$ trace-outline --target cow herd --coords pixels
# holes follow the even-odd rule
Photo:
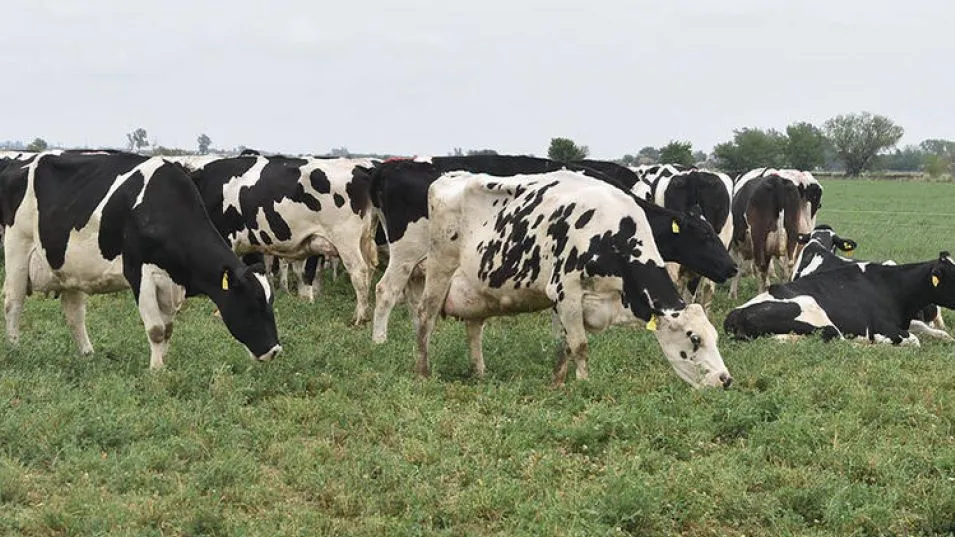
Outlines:
[[[7,340],[17,344],[25,298],[35,291],[59,297],[70,331],[81,354],[94,351],[85,326],[86,296],[132,289],[149,342],[151,369],[163,366],[177,312],[187,296],[206,295],[215,303],[228,330],[258,360],[269,360],[281,352],[266,261],[285,260],[309,298],[316,270],[331,258],[340,262],[356,293],[355,325],[372,320],[372,340],[386,342],[391,311],[402,300],[409,306],[416,333],[418,375],[429,375],[429,345],[438,315],[464,320],[475,375],[485,374],[481,335],[487,318],[549,309],[560,345],[552,382],[562,384],[572,361],[578,378],[587,378],[588,335],[615,325],[641,324],[653,333],[676,374],[694,387],[729,386],[733,381],[718,348],[718,333],[708,316],[716,284],[732,279],[730,293],[735,299],[742,267],[751,263],[760,294],[728,314],[722,327],[729,336],[743,340],[768,335],[785,338],[819,332],[824,339],[843,338],[918,345],[918,336],[950,340],[938,307],[955,308],[955,260],[945,251],[929,262],[902,265],[856,261],[837,254],[853,252],[857,244],[816,221],[823,189],[810,172],[758,168],[733,179],[719,172],[668,165],[627,167],[594,159],[565,163],[535,157],[486,155],[385,160],[270,156],[251,151],[235,157],[150,157],[115,151],[58,150],[41,153],[0,153],[0,202],[5,256],[4,303]],[[374,272],[385,255],[388,262],[375,288],[374,312],[368,303]],[[785,283],[769,284],[776,263]]]

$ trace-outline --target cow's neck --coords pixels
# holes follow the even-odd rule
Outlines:
[[[664,267],[651,262],[645,263],[629,263],[623,273],[623,296],[624,306],[631,310],[634,316],[648,322],[655,311],[679,311],[684,309],[685,305]]]
[[[933,293],[932,282],[932,263],[915,263],[896,266],[878,266],[882,269],[880,273],[885,275],[884,289],[888,289],[899,305],[905,322],[913,318],[920,310],[933,303],[932,297]]]

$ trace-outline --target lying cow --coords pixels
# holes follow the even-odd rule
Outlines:
[[[866,265],[870,262],[857,261],[839,256],[835,253],[838,249],[850,256],[858,246],[855,240],[839,237],[829,225],[818,225],[810,235],[800,235],[798,240],[804,246],[794,266],[793,281],[810,274],[825,272],[848,265]],[[933,304],[921,309],[912,320],[910,326],[910,331],[915,334],[948,341],[955,340],[944,330],[945,326],[940,307]],[[892,260],[881,263],[885,265],[897,265]]]
[[[553,307],[564,333],[564,351],[555,368],[553,380],[557,386],[565,381],[569,359],[575,361],[579,380],[586,378],[588,353],[587,332],[599,332],[614,324],[627,324],[639,319],[647,321],[676,373],[694,387],[729,385],[732,381],[717,347],[717,334],[699,305],[684,305],[666,272],[643,209],[632,194],[577,171],[563,170],[530,176],[500,177],[465,172],[447,173],[432,184],[428,194],[430,242],[425,263],[426,284],[418,312],[418,375],[429,376],[428,350],[435,319],[440,312],[467,321],[472,359],[478,376],[485,371],[480,340],[483,321],[489,317],[544,310]]]
[[[808,234],[814,225],[813,205],[807,202],[807,190],[802,179],[798,179],[792,174],[767,173],[767,169],[758,169],[744,175],[735,183],[732,203],[733,229],[731,250],[739,263],[752,259],[760,292],[765,291],[769,284],[769,269],[772,258],[779,258],[784,274],[784,280],[788,280],[800,246],[796,238],[801,234]],[[731,282],[730,297],[737,298],[740,273]]]
[[[909,330],[910,322],[920,310],[934,304],[949,308],[955,307],[955,264],[948,252],[940,252],[938,259],[929,262],[900,265],[884,265],[872,263],[854,263],[822,272],[814,272],[789,283],[772,285],[769,290],[730,312],[724,321],[724,329],[735,338],[750,339],[764,335],[801,335],[820,332],[824,339],[843,338],[863,338],[874,343],[889,342],[896,345],[918,345],[919,341]]]
[[[377,284],[373,339],[377,344],[386,341],[389,314],[403,292],[411,305],[417,304],[421,286],[411,276],[427,254],[429,237],[427,195],[430,185],[446,172],[465,171],[503,177],[519,176],[534,176],[564,169],[576,170],[626,191],[628,186],[590,167],[530,157],[516,156],[481,155],[473,157],[437,157],[425,160],[395,160],[378,165],[373,172],[371,192],[372,200],[383,223],[389,244],[389,262],[384,274]],[[696,213],[679,213],[637,199],[649,222],[658,248],[665,260],[681,262],[716,281],[724,281],[736,272],[735,266],[710,225]]]
[[[355,324],[365,323],[369,317],[368,295],[373,269],[377,264],[377,252],[374,246],[368,191],[372,161],[367,159],[335,159],[250,155],[210,161],[191,173],[216,228],[239,255],[274,255],[293,260],[302,260],[315,255],[338,256],[349,275],[356,294]],[[310,288],[305,294],[312,295]]]
[[[93,352],[84,321],[88,294],[112,293],[132,288],[150,343],[150,368],[161,368],[172,333],[172,319],[186,295],[207,295],[216,303],[231,334],[258,360],[269,360],[281,351],[272,308],[272,295],[265,276],[242,264],[216,232],[190,179],[180,167],[162,159],[112,152],[54,152],[38,155],[22,173],[4,176],[0,191],[7,234],[4,246],[6,265],[4,284],[7,339],[15,345],[19,340],[19,323],[26,296],[34,291],[58,294],[75,342],[83,355]]]

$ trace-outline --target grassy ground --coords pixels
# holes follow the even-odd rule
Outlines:
[[[280,294],[276,311],[286,352],[276,362],[255,365],[228,335],[205,298],[190,301],[179,319],[166,371],[149,373],[147,343],[130,295],[96,297],[90,305],[89,324],[97,355],[78,358],[56,302],[34,298],[27,305],[22,346],[0,350],[0,535],[880,535],[951,534],[955,529],[955,371],[951,346],[928,342],[920,349],[867,347],[807,340],[794,344],[721,342],[724,359],[737,381],[732,390],[693,391],[672,373],[649,332],[615,329],[591,338],[591,380],[555,390],[548,387],[554,349],[546,313],[491,321],[485,335],[488,379],[476,382],[469,376],[463,325],[441,322],[434,345],[432,381],[412,378],[413,348],[410,325],[403,308],[394,315],[390,342],[377,348],[370,341],[370,329],[348,327],[354,297],[344,277],[314,306]],[[953,218],[910,213],[953,214],[954,184],[828,181],[819,221],[860,242],[858,257],[921,261],[955,247]],[[713,318],[719,327],[730,305],[722,288]],[[747,280],[740,296],[752,296],[754,283]]]

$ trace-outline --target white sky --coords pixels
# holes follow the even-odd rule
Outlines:
[[[955,138],[953,0],[588,0],[483,0],[477,3],[436,0],[318,2],[314,1],[92,0],[0,0],[1,140],[31,140],[38,135],[57,145],[123,146],[126,132],[142,126],[158,144],[195,149],[198,133],[207,132],[216,147],[246,146],[284,152],[321,152],[344,145],[352,151],[400,154],[444,154],[456,147],[544,155],[551,136],[565,136],[589,147],[596,158],[617,158],[647,145],[661,146],[671,139],[685,139],[707,152],[741,126],[784,129],[789,122],[806,120],[819,124],[837,114],[866,110],[887,115],[906,129],[905,144],[928,138]]]

